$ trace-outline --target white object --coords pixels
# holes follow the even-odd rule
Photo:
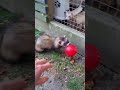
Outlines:
[[[79,24],[84,24],[85,26],[85,11],[83,11],[83,12],[79,14],[74,17],[76,20],[75,21]]]
[[[69,3],[70,5],[69,0],[54,0],[54,16],[56,19],[65,20],[66,18],[66,11],[68,11],[70,7],[68,6],[70,6]]]
[[[72,11],[66,11],[66,19],[68,20],[72,18],[78,14],[83,10],[82,6],[80,5],[78,8]]]
[[[79,4],[79,7],[72,11],[66,11],[66,19],[68,20],[72,18],[77,15],[83,10],[82,3],[86,1],[84,0],[71,0],[69,1],[75,4]]]

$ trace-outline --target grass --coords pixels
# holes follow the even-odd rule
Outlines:
[[[81,86],[82,84],[82,80],[76,77],[71,77],[68,81],[67,85],[70,89],[71,90],[79,90],[83,87]]]
[[[7,24],[11,23],[11,21],[15,20],[19,17],[17,15],[6,10],[0,7],[0,29],[4,29],[7,25]]]
[[[37,37],[41,35],[42,33],[42,31],[38,31],[36,28],[35,33],[36,38]]]
[[[67,86],[69,89],[70,90],[83,90],[84,88],[83,83],[82,83],[84,80],[84,65],[76,63],[75,64],[71,64],[70,61],[70,57],[66,57],[65,55],[65,57],[61,57],[61,53],[57,51],[52,51],[52,50],[50,51],[41,53],[37,56],[41,59],[42,58],[48,59],[46,60],[54,62],[54,67],[56,71],[57,74],[58,72],[60,76],[61,74],[61,78],[62,76],[65,77],[63,76],[67,77],[67,80],[65,81]],[[39,36],[41,32],[37,30],[36,31],[36,36]]]
[[[11,13],[6,10],[2,8],[0,8],[0,24],[5,24],[9,22],[11,20],[16,17],[16,15],[12,13]]]

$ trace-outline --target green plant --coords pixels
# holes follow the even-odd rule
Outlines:
[[[80,78],[76,77],[70,77],[70,78],[67,83],[68,88],[71,90],[81,90],[82,88],[82,80]]]
[[[16,17],[16,15],[4,9],[0,8],[0,22],[5,23],[3,22],[7,22],[12,19]]]
[[[37,37],[41,35],[42,33],[42,31],[38,31],[36,28],[35,33],[36,38]]]

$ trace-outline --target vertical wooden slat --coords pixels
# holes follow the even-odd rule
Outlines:
[[[35,17],[36,17],[40,20],[45,21],[43,22],[47,22],[53,19],[53,12],[54,14],[53,9],[54,5],[53,4],[53,0],[35,0]]]
[[[47,4],[48,6],[48,15],[51,21],[53,19],[54,9],[54,0],[48,0]]]

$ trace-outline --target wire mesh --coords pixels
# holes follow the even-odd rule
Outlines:
[[[60,0],[63,1],[64,5],[68,5],[66,4],[69,3],[69,8],[65,13],[64,11],[65,15],[65,18],[67,19],[61,20],[54,17],[54,20],[65,25],[70,27],[76,30],[83,32],[85,32],[85,10],[84,12],[85,4],[85,0],[68,0],[69,2],[64,1],[66,0]],[[69,12],[69,14],[65,14],[68,12]],[[54,5],[56,4],[55,2]],[[61,4],[57,5],[58,6]],[[68,16],[68,20],[67,18]]]
[[[105,12],[110,14],[116,17],[120,18],[120,0],[87,0],[86,3],[87,4],[93,7]]]

